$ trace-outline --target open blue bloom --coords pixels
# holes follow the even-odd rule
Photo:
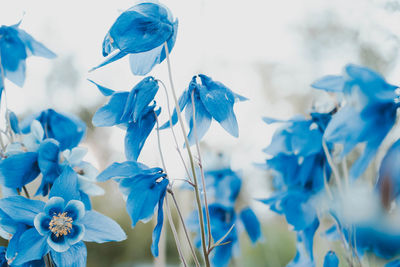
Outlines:
[[[161,109],[156,109],[155,103],[151,104],[159,88],[158,82],[150,76],[145,78],[134,87],[130,92],[122,91],[115,91],[104,87],[93,82],[99,89],[103,95],[110,96],[109,102],[104,106],[97,110],[92,119],[92,123],[98,127],[112,126],[117,125],[127,129],[125,140],[125,152],[127,159],[136,161],[140,153],[147,138],[156,124],[157,118],[160,115]]]
[[[359,177],[367,167],[375,155],[381,143],[395,123],[396,117],[396,111],[399,106],[398,96],[396,92],[397,86],[387,83],[381,75],[367,68],[350,64],[345,67],[343,76],[327,76],[314,83],[312,87],[329,91],[343,92],[345,98],[347,103],[334,115],[325,132],[324,138],[330,142],[343,144],[344,147],[342,155],[347,155],[358,143],[365,143],[364,151],[358,159],[353,165],[350,171],[350,177],[354,179]]]
[[[102,63],[91,70],[93,70],[106,65],[130,54],[130,65],[132,73],[136,75],[145,75],[152,70],[155,65],[160,63],[166,58],[165,43],[168,45],[168,50],[170,53],[174,46],[177,34],[178,20],[173,20],[172,14],[168,8],[157,1],[145,1],[130,8],[121,14],[114,23],[105,37],[103,43],[103,56],[110,56]]]
[[[381,196],[381,200],[383,200],[386,207],[390,206],[391,201],[398,197],[400,193],[400,167],[399,163],[400,159],[400,140],[397,140],[389,149],[386,154],[382,161],[380,166],[378,179],[376,187],[380,192]]]
[[[328,251],[325,256],[324,260],[324,264],[323,267],[338,267],[339,265],[339,260],[334,251]]]
[[[16,256],[12,264],[19,265],[35,260],[39,260],[49,252],[56,266],[85,266],[86,260],[86,248],[83,241],[100,243],[112,241],[121,241],[126,238],[125,234],[118,224],[109,218],[101,214],[91,210],[85,210],[84,205],[79,199],[79,193],[77,189],[77,180],[68,175],[63,175],[54,185],[50,193],[50,198],[47,203],[37,200],[26,199],[20,196],[9,197],[0,200],[0,210],[17,223],[26,225],[26,228],[20,236],[16,250]],[[74,172],[69,169],[69,173]]]
[[[199,142],[202,139],[210,127],[212,119],[216,120],[228,133],[237,138],[239,134],[237,121],[233,109],[235,102],[247,100],[246,98],[233,92],[223,84],[217,81],[212,80],[211,78],[203,74],[199,74],[198,76],[194,76],[191,81],[187,90],[185,90],[179,99],[178,103],[181,110],[185,110],[186,121],[189,125],[190,131],[188,135],[189,143],[191,145],[195,143],[194,123],[193,119],[195,116],[196,132]],[[174,126],[178,121],[176,109],[175,109],[172,116],[172,122]],[[160,128],[163,129],[169,127],[171,123],[167,122]],[[192,94],[193,93],[195,114],[193,112]],[[197,77],[200,77],[201,83],[197,83]]]
[[[145,165],[134,161],[128,161],[121,163],[114,163],[111,165],[100,174],[97,179],[101,182],[113,179],[118,182],[121,192],[127,197],[126,204],[127,211],[131,218],[133,228],[140,221],[146,222],[151,219],[157,209],[157,224],[153,232],[153,240],[151,248],[152,253],[156,258],[158,255],[158,244],[160,237],[163,224],[163,203],[169,181],[161,168],[149,168]]]
[[[77,146],[83,138],[86,131],[86,126],[84,122],[80,119],[70,114],[65,114],[59,113],[52,109],[48,109],[29,117],[23,120],[20,125],[21,131],[26,134],[31,132],[30,128],[32,123],[32,121],[36,120],[40,122],[43,128],[45,138],[52,138],[58,141],[60,145],[61,150],[70,149]]]
[[[4,25],[0,27],[0,56],[1,68],[3,69],[5,77],[17,85],[22,87],[25,81],[25,75],[26,65],[25,61],[28,56],[33,55],[48,58],[53,58],[57,56],[54,53],[48,49],[41,43],[35,40],[33,37],[23,30],[19,28],[20,23],[10,26],[6,26]],[[0,77],[0,94],[1,96],[3,82]]]

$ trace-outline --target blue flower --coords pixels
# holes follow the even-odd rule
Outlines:
[[[30,35],[23,30],[19,28],[20,23],[10,26],[6,26],[4,25],[0,27],[0,56],[1,68],[3,69],[5,77],[17,85],[22,87],[25,81],[25,73],[26,65],[25,61],[28,56],[33,55],[48,58],[53,58],[57,56],[54,53],[48,49],[41,43],[37,41]],[[0,77],[0,93],[1,95],[3,82]]]
[[[192,93],[194,99],[196,126],[196,131],[199,141],[204,137],[210,126],[213,117],[228,133],[237,138],[239,134],[237,121],[233,109],[235,102],[247,100],[246,98],[233,92],[223,84],[217,81],[212,80],[211,78],[200,73],[198,76],[194,76],[191,81],[187,90],[185,90],[179,99],[178,103],[181,110],[185,110],[186,121],[189,125],[190,131],[188,135],[189,143],[191,145],[195,143],[195,137],[193,129],[193,114]],[[174,126],[178,121],[176,109],[175,109],[172,116],[172,122]],[[163,129],[169,127],[171,123],[167,122],[160,128]],[[201,83],[197,83],[197,77],[200,77]]]
[[[178,20],[173,20],[172,14],[168,8],[157,1],[146,1],[138,4],[130,8],[121,14],[114,23],[105,37],[103,44],[103,56],[110,56],[102,63],[91,70],[95,70],[130,54],[130,65],[132,73],[136,75],[146,75],[156,64],[160,64],[166,57],[166,53],[164,45],[167,42],[169,53],[173,49],[177,34]]]
[[[341,76],[327,76],[314,83],[312,86],[316,88],[328,91],[343,92],[347,103],[333,116],[324,134],[325,139],[330,142],[343,144],[343,148],[342,156],[347,155],[358,143],[365,143],[365,148],[362,154],[353,165],[350,171],[350,177],[354,179],[359,177],[367,167],[375,155],[381,143],[395,123],[396,117],[396,112],[399,105],[398,96],[396,92],[397,86],[387,83],[381,75],[367,68],[349,64],[344,68],[345,75]]]
[[[112,126],[117,125],[127,129],[125,140],[125,153],[128,160],[136,161],[139,156],[145,142],[154,127],[158,117],[162,109],[156,109],[156,104],[150,104],[153,100],[159,88],[158,82],[151,76],[145,78],[134,87],[130,92],[120,91],[115,91],[104,87],[93,82],[105,96],[110,96],[109,102],[104,106],[97,110],[93,117],[92,122],[96,127]]]
[[[20,236],[18,242],[15,259],[13,260],[13,264],[18,265],[31,261],[40,259],[49,252],[56,266],[84,266],[86,261],[86,248],[83,241],[100,243],[112,241],[122,241],[127,237],[118,224],[109,218],[101,214],[91,210],[85,210],[84,205],[79,199],[79,194],[77,188],[77,180],[69,175],[73,171],[69,170],[66,175],[56,181],[50,193],[50,198],[47,203],[37,200],[32,200],[17,196],[5,198],[0,200],[0,208],[6,215],[17,223],[25,224],[26,228]]]
[[[392,261],[386,264],[384,267],[399,267],[400,265],[400,260],[398,259],[393,261]]]
[[[66,114],[58,113],[52,109],[48,109],[29,117],[25,119],[21,122],[20,126],[22,133],[26,134],[30,132],[30,128],[32,121],[36,120],[40,122],[44,130],[44,138],[52,138],[56,140],[60,143],[60,150],[71,149],[77,146],[83,138],[86,131],[86,126],[84,122],[78,118],[70,114]]]
[[[324,264],[323,267],[338,267],[339,265],[339,260],[334,251],[328,251],[325,256],[324,260]]]
[[[163,203],[169,182],[165,174],[161,168],[149,168],[145,165],[134,161],[128,161],[121,163],[113,163],[98,176],[98,181],[103,182],[112,179],[116,180],[119,184],[121,192],[127,197],[126,204],[127,211],[131,218],[133,228],[140,221],[146,222],[151,219],[156,209],[158,210],[157,219],[157,224],[153,232],[153,240],[151,248],[152,253],[156,258],[158,255],[158,245],[163,224]]]

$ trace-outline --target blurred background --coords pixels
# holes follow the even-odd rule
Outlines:
[[[203,73],[223,83],[236,92],[251,100],[234,105],[241,133],[238,139],[231,137],[217,124],[213,123],[202,144],[203,150],[211,154],[222,153],[229,155],[231,168],[240,171],[245,187],[244,200],[252,205],[263,224],[264,242],[253,247],[245,234],[241,238],[241,250],[231,266],[283,266],[293,258],[295,253],[295,234],[289,231],[285,221],[254,200],[270,195],[270,179],[268,174],[253,165],[264,161],[262,149],[268,145],[276,126],[263,124],[261,117],[268,116],[285,119],[297,114],[307,114],[311,107],[326,102],[325,95],[310,88],[310,83],[324,74],[339,74],[346,63],[362,64],[379,71],[392,83],[398,84],[400,68],[399,64],[400,0],[337,0],[333,1],[303,0],[260,1],[196,0],[189,1],[163,0],[179,20],[178,38],[171,55],[174,80],[179,94],[186,88],[193,75]],[[123,147],[124,132],[117,128],[94,128],[90,122],[94,112],[107,101],[87,79],[88,78],[115,90],[129,90],[142,78],[131,75],[127,58],[111,64],[92,73],[87,71],[102,61],[101,46],[104,36],[118,15],[136,2],[126,0],[104,1],[1,0],[0,24],[11,25],[22,19],[21,27],[59,56],[53,60],[32,57],[27,60],[27,78],[24,88],[18,88],[6,80],[8,107],[21,117],[48,108],[54,108],[58,111],[74,113],[87,122],[88,132],[83,146],[88,147],[90,152],[86,159],[102,170],[112,162],[124,160]],[[117,220],[128,234],[129,239],[121,243],[99,244],[88,244],[88,266],[152,266],[153,260],[150,250],[152,223],[145,224],[139,223],[134,229],[130,229],[130,220],[125,211],[125,204],[114,182],[102,184],[106,191],[106,196],[93,198],[95,209]],[[180,179],[185,177],[169,132],[163,132],[161,136],[170,177]],[[160,165],[155,132],[148,140],[139,160],[150,166]],[[180,264],[171,232],[167,231],[164,242],[166,262],[172,266]],[[150,74],[167,83],[167,68],[165,63],[156,66]],[[193,209],[189,194],[179,192],[185,215]],[[329,247],[317,241],[317,262],[321,264],[324,253]],[[164,93],[160,90],[157,99],[159,105],[166,106]],[[164,113],[161,122],[168,120]]]

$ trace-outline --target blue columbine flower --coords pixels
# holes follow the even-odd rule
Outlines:
[[[57,266],[85,266],[86,260],[86,248],[83,241],[100,243],[112,241],[121,241],[125,239],[126,235],[117,223],[109,218],[101,214],[91,210],[85,210],[84,205],[80,200],[77,184],[77,179],[68,174],[73,173],[72,169],[67,169],[66,174],[55,183],[50,193],[50,198],[47,203],[37,200],[26,199],[20,196],[9,197],[0,200],[0,210],[17,223],[26,224],[26,228],[19,238],[15,256],[12,263],[16,265],[20,265],[34,260],[38,260],[48,253],[49,253]]]
[[[149,168],[145,165],[134,161],[128,161],[121,163],[113,163],[98,176],[98,181],[103,182],[112,179],[118,182],[121,191],[127,199],[126,204],[127,211],[131,218],[133,227],[140,221],[146,222],[151,219],[157,208],[158,211],[157,220],[157,224],[153,232],[153,240],[151,248],[152,253],[156,258],[158,255],[158,244],[160,237],[163,224],[163,203],[169,182],[165,174],[161,168]]]
[[[1,67],[4,72],[4,76],[17,85],[21,87],[23,86],[25,79],[25,61],[28,56],[33,55],[48,58],[53,58],[57,56],[42,44],[34,39],[33,37],[23,30],[19,28],[19,23],[11,26],[6,26],[4,25],[0,27],[0,55]],[[3,80],[2,82],[0,77],[0,93],[1,95]]]
[[[179,99],[178,103],[181,110],[185,110],[186,120],[189,125],[190,131],[188,135],[189,143],[191,145],[195,143],[195,138],[193,128],[193,114],[192,93],[194,98],[195,116],[196,122],[196,130],[199,141],[204,137],[210,126],[213,117],[228,133],[237,138],[239,134],[237,121],[233,109],[234,103],[237,101],[243,101],[248,99],[233,92],[223,84],[217,81],[212,80],[211,78],[203,74],[199,74],[198,76],[194,76],[191,81],[187,90],[185,90]],[[174,126],[178,120],[176,109],[175,109],[172,116],[172,122]],[[166,122],[161,128],[162,129],[169,127],[170,123]],[[197,77],[200,77],[201,83],[197,83]]]
[[[344,147],[342,155],[347,155],[358,143],[365,143],[365,148],[362,154],[353,165],[350,171],[350,176],[354,179],[359,177],[367,167],[375,155],[378,148],[383,140],[394,124],[396,119],[396,112],[399,105],[398,96],[396,92],[397,86],[387,83],[381,75],[367,68],[350,64],[345,67],[343,76],[327,76],[315,82],[312,86],[319,89],[336,92],[343,92],[347,103],[334,115],[325,132],[324,138],[330,142],[343,144]]]
[[[60,145],[61,150],[71,149],[77,146],[80,142],[84,136],[86,131],[86,126],[84,122],[80,119],[70,114],[59,113],[52,109],[48,109],[36,114],[31,116],[23,120],[20,124],[20,126],[22,133],[26,134],[30,132],[30,128],[32,121],[36,120],[40,122],[43,128],[44,134],[44,138],[52,138],[58,141]]]
[[[97,110],[92,119],[93,124],[98,127],[111,126],[117,125],[127,130],[125,138],[125,153],[128,160],[136,161],[140,153],[147,138],[156,124],[157,118],[160,114],[161,108],[156,109],[156,103],[151,104],[159,88],[158,82],[151,76],[145,78],[134,87],[130,92],[122,91],[115,91],[104,87],[93,82],[104,96],[110,96],[109,102],[104,106]]]
[[[178,20],[173,20],[172,14],[168,8],[157,1],[147,1],[138,4],[128,9],[119,16],[107,34],[103,42],[103,56],[109,56],[105,61],[91,70],[99,68],[130,54],[130,65],[132,73],[136,75],[146,75],[156,64],[160,64],[166,57],[166,53],[164,44],[167,43],[169,52],[173,49],[177,34]]]

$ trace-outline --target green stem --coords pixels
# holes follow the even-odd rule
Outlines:
[[[176,94],[173,82],[172,75],[171,66],[169,56],[169,52],[167,43],[165,41],[164,46],[166,53],[166,57],[167,61],[169,78],[171,87],[171,89],[176,107],[178,118],[179,123],[184,137],[186,148],[188,155],[192,172],[193,179],[195,187],[195,194],[197,207],[199,216],[199,220],[201,233],[201,237],[203,253],[205,264],[208,267],[210,267],[210,263],[206,244],[205,229],[201,201],[197,178],[196,174],[194,161],[192,153],[190,149],[189,143],[184,125],[178,100]],[[172,127],[172,125],[169,126]]]

